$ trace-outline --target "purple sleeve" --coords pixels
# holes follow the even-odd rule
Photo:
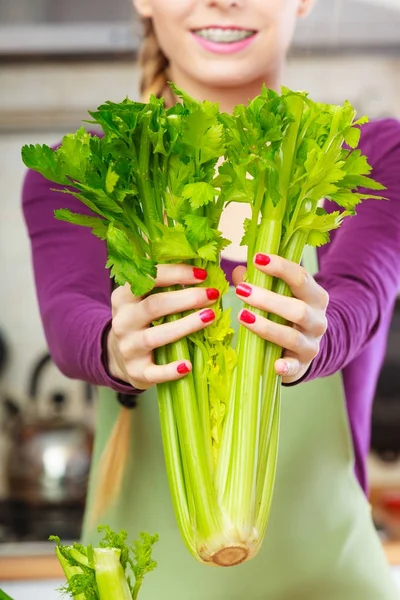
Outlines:
[[[105,267],[107,256],[105,244],[95,237],[88,228],[71,225],[54,219],[54,209],[67,208],[74,212],[91,214],[90,210],[72,196],[55,192],[50,189],[60,187],[48,181],[38,173],[29,171],[25,179],[23,189],[23,211],[31,242],[33,266],[40,312],[49,349],[55,363],[67,377],[84,380],[96,385],[107,386],[118,392],[129,394],[138,393],[130,385],[111,379],[105,367],[105,334],[111,324],[111,280]]]
[[[328,376],[344,368],[363,351],[391,310],[400,287],[400,124],[393,119],[372,123],[368,126],[364,142],[361,146],[373,168],[372,176],[388,188],[383,194],[389,201],[366,200],[358,208],[356,217],[346,219],[341,228],[336,232],[328,246],[321,248],[319,253],[320,269],[316,279],[329,293],[330,301],[327,313],[328,329],[322,340],[320,351],[303,381]]]

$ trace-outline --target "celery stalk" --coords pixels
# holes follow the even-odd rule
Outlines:
[[[132,600],[132,596],[125,575],[123,568],[120,562],[121,550],[114,548],[94,548],[94,554],[96,579],[99,595],[99,600]]]
[[[369,119],[356,120],[352,105],[334,106],[312,102],[304,92],[295,93],[283,87],[281,94],[265,89],[246,106],[238,104],[231,115],[220,113],[217,104],[197,101],[171,85],[180,102],[166,110],[162,99],[152,97],[147,105],[126,100],[118,104],[107,102],[90,115],[105,130],[102,138],[93,137],[82,128],[67,137],[55,152],[46,146],[24,146],[22,154],[25,164],[61,186],[85,205],[94,215],[72,213],[68,208],[56,211],[56,218],[88,228],[107,245],[108,267],[117,285],[129,284],[135,297],[147,296],[156,286],[157,265],[185,263],[208,270],[207,286],[219,288],[221,299],[216,305],[216,319],[207,328],[154,352],[158,365],[180,360],[192,361],[193,371],[178,381],[158,385],[160,420],[169,485],[178,526],[190,553],[202,563],[230,566],[251,558],[258,550],[266,527],[274,487],[280,423],[280,380],[273,367],[283,350],[240,326],[236,351],[230,346],[233,337],[228,313],[222,309],[222,297],[228,286],[218,260],[228,242],[218,229],[222,211],[230,202],[244,202],[251,206],[251,218],[245,220],[242,244],[247,245],[248,281],[282,295],[291,294],[286,285],[262,273],[253,263],[255,252],[277,254],[299,263],[305,243],[316,247],[329,242],[329,231],[339,228],[342,219],[355,213],[356,204],[369,197],[383,198],[374,194],[359,193],[358,189],[381,190],[386,188],[369,177],[373,170],[357,147],[360,139],[359,127]],[[96,589],[92,553],[77,546],[62,548],[73,570],[69,591],[80,595],[87,579],[92,589]],[[335,202],[343,211],[328,212],[317,206],[322,197]],[[107,533],[106,547],[123,549],[123,538]],[[251,309],[258,316],[266,316],[276,323],[284,323],[279,317]],[[165,317],[165,322],[178,322],[182,314]],[[142,572],[138,567],[136,592],[140,586]],[[122,551],[122,569],[127,568]],[[148,538],[145,547],[155,542]]]
[[[173,383],[174,391],[174,409],[179,437],[187,468],[187,483],[192,491],[194,506],[196,514],[191,516],[196,526],[196,545],[198,549],[210,546],[211,552],[215,542],[218,546],[217,536],[223,530],[221,514],[214,491],[212,478],[208,466],[208,461],[203,439],[200,416],[196,400],[193,374],[189,373],[186,377]],[[189,360],[188,340],[184,339],[167,346],[167,353],[169,362],[177,360]],[[179,315],[173,315],[167,320],[174,321],[179,319]]]
[[[78,575],[82,575],[83,571],[81,567],[77,566],[73,566],[69,564],[68,560],[64,557],[59,547],[56,547],[55,552],[68,582],[71,580],[73,576]],[[87,558],[78,552],[76,550],[74,553],[74,559],[80,562],[86,563]],[[86,600],[86,596],[83,592],[78,594],[73,594],[72,597],[76,600]]]
[[[158,398],[161,429],[166,467],[172,500],[177,521],[182,537],[187,547],[193,556],[197,556],[196,549],[193,538],[193,529],[188,506],[188,501],[184,478],[178,435],[175,418],[174,405],[171,386],[165,383],[158,385]],[[161,347],[156,350],[156,356],[157,364],[166,364],[168,360],[166,347]]]
[[[245,328],[240,329],[237,351],[238,355],[237,382],[235,401],[234,434],[230,469],[229,486],[226,501],[226,508],[244,540],[250,536],[254,523],[256,474],[257,470],[259,405],[260,389],[263,371],[263,360],[266,341]],[[278,253],[281,237],[281,226],[280,222],[264,220],[261,224],[255,251]],[[272,278],[268,278],[262,273],[249,265],[249,278],[256,285],[272,288]],[[250,309],[257,314],[262,314],[261,311]]]

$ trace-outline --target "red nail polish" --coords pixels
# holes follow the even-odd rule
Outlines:
[[[245,309],[241,312],[240,316],[240,320],[246,323],[247,324],[253,324],[256,320],[256,316],[252,313]]]
[[[201,319],[204,323],[208,323],[212,322],[215,318],[215,314],[213,310],[211,309],[207,309],[200,312],[199,315]]]
[[[208,288],[206,291],[207,296],[209,300],[216,300],[218,299],[220,294],[218,290],[214,288]]]
[[[200,280],[203,281],[207,278],[207,272],[205,269],[194,267],[193,270],[193,274],[195,278]]]
[[[177,366],[177,372],[180,374],[186,374],[190,372],[190,370],[187,366],[186,363],[182,363]]]
[[[243,297],[247,297],[246,298],[250,296],[252,292],[252,288],[248,285],[244,283],[240,283],[236,288],[236,292],[239,296]]]
[[[261,266],[265,266],[269,264],[271,260],[270,257],[264,254],[260,253],[257,253],[255,257],[255,262],[256,264]]]

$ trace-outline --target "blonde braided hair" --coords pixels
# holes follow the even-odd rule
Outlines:
[[[122,486],[124,473],[129,459],[130,440],[132,429],[132,410],[121,405],[118,416],[98,464],[95,487],[91,509],[86,517],[89,528],[93,528],[118,498]],[[144,37],[139,59],[139,65],[141,70],[140,91],[142,101],[147,103],[152,93],[157,97],[163,97],[167,107],[176,104],[176,98],[168,84],[168,70],[169,62],[158,42],[152,20],[147,18],[144,22]]]
[[[159,44],[154,27],[152,19],[148,18],[143,20],[144,34],[141,50],[139,57],[139,65],[141,70],[140,87],[141,98],[143,102],[147,102],[152,94],[158,97],[164,97],[166,106],[170,106],[176,103],[176,99],[168,84],[168,74],[169,62]]]

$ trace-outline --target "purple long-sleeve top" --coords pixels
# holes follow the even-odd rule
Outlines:
[[[329,292],[328,329],[322,340],[320,350],[306,376],[307,380],[328,376],[342,369],[345,393],[356,459],[356,474],[363,489],[367,490],[366,461],[370,440],[371,409],[376,385],[385,352],[386,339],[395,300],[400,288],[400,123],[392,118],[373,122],[363,127],[360,148],[369,158],[374,178],[387,186],[386,195],[391,201],[368,200],[359,205],[357,217],[347,219],[339,230],[332,233],[331,242],[318,250],[320,269],[316,279]],[[133,388],[111,378],[105,366],[104,341],[111,322],[111,282],[106,268],[106,246],[87,229],[54,220],[55,208],[69,208],[75,212],[91,213],[75,198],[51,191],[55,186],[35,172],[28,172],[23,185],[23,209],[32,246],[33,265],[40,311],[49,348],[55,362],[67,377],[83,380],[124,393],[136,393]],[[222,264],[229,278],[236,263],[224,260]],[[333,203],[327,203],[326,210],[335,210]]]

